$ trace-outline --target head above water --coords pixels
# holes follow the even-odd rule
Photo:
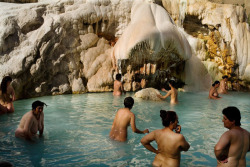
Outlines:
[[[170,80],[169,83],[171,86],[175,88],[176,84],[177,83],[173,80]]]
[[[3,94],[6,94],[7,93],[7,89],[8,83],[12,82],[12,78],[10,76],[6,76],[2,79],[1,86],[1,90]]]
[[[238,108],[233,106],[228,106],[230,107],[225,108],[222,110],[222,114],[226,116],[231,122],[234,121],[235,121],[235,126],[239,126],[241,125],[240,120],[241,120],[241,116],[240,112]]]
[[[217,79],[212,85],[213,87],[218,84],[220,84],[220,83]]]
[[[122,75],[120,74],[116,74],[116,80],[119,80],[120,82]]]
[[[224,79],[226,79],[224,78],[228,79],[228,77],[229,76],[225,75],[221,77]]]
[[[134,104],[134,99],[131,97],[126,97],[124,100],[124,104],[125,108],[127,108],[132,109],[132,108]]]
[[[162,119],[162,125],[166,127],[168,127],[170,124],[175,122],[177,118],[177,116],[176,112],[172,111],[170,111],[160,110],[160,116]]]
[[[33,102],[32,105],[32,110],[34,110],[38,107],[41,106],[42,108],[45,104],[47,107],[47,104],[38,100],[38,101]]]

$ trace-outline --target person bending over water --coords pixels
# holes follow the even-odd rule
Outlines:
[[[125,108],[122,108],[118,110],[113,123],[111,130],[109,135],[111,139],[123,142],[126,141],[127,137],[127,128],[129,125],[130,124],[133,131],[133,132],[142,134],[149,133],[149,131],[150,130],[146,129],[143,131],[137,129],[135,121],[135,115],[130,110],[132,109],[134,102],[133,98],[131,97],[126,97],[124,100],[124,104]]]
[[[142,138],[141,141],[142,145],[147,149],[152,152],[157,153],[153,162],[153,166],[158,167],[173,167],[180,166],[181,153],[179,152],[184,151],[188,151],[188,150],[190,146],[188,142],[187,142],[182,134],[180,134],[181,130],[181,126],[179,125],[178,124],[178,118],[177,114],[173,111],[168,111],[162,110],[161,109],[160,114],[164,128],[162,129],[155,130],[150,133]],[[158,150],[155,149],[150,143],[155,140],[158,146]]]
[[[44,125],[44,116],[43,109],[44,105],[48,106],[43,102],[39,101],[36,101],[32,103],[32,110],[28,112],[23,116],[17,129],[15,132],[15,136],[19,138],[23,138],[28,140],[32,140],[32,138],[36,136],[36,135],[39,130],[39,136],[41,136],[43,135]]]
[[[231,106],[227,107],[222,110],[224,127],[228,128],[230,130],[226,132],[220,137],[220,138],[214,149],[215,157],[216,155],[218,167],[222,166],[233,167],[246,167],[246,155],[250,150],[250,133],[246,130],[240,127],[241,123],[240,124],[241,116],[239,109],[235,107]]]
[[[13,87],[11,86],[12,78],[9,76],[5,76],[7,77],[4,77],[1,83],[0,98],[0,114],[7,113],[13,113],[14,111],[13,101],[15,101],[15,93]]]
[[[175,87],[175,81],[171,80],[169,81],[169,85],[171,89],[172,90],[168,91],[163,88],[162,91],[165,91],[167,94],[164,96],[160,95],[162,94],[156,96],[160,97],[158,98],[165,99],[169,96],[171,96],[170,104],[177,104],[178,102],[178,97],[177,99],[178,93],[178,92],[176,88]]]
[[[229,88],[227,86],[228,76],[226,75],[221,78],[224,78],[220,81],[220,85],[218,89],[218,93],[223,94],[227,94],[228,93],[227,89]]]
[[[219,81],[215,81],[212,85],[212,87],[210,89],[209,94],[209,98],[212,99],[218,99],[222,97],[219,97],[219,95],[217,91],[217,89],[220,85],[220,82]]]
[[[114,82],[114,86],[113,95],[116,96],[120,96],[122,93],[123,91],[125,94],[121,80],[121,76],[122,78],[121,74],[116,74],[116,80]]]

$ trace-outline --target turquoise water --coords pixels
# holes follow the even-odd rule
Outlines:
[[[17,166],[90,166],[94,167],[99,166],[150,166],[153,160],[155,155],[147,150],[140,143],[140,139],[145,135],[132,133],[130,126],[128,129],[128,142],[122,143],[110,140],[108,136],[116,111],[123,106],[124,97],[135,95],[131,92],[121,97],[113,97],[111,93],[91,93],[79,95],[71,95],[51,96],[22,100],[14,102],[15,110],[15,114],[4,115],[0,116],[0,160],[8,161]],[[181,166],[185,167],[202,166],[206,167],[211,166],[216,166],[216,160],[213,151],[214,147],[222,133],[227,130],[223,126],[221,110],[230,105],[236,106],[240,109],[242,116],[242,127],[250,131],[250,93],[244,93],[232,92],[228,95],[223,95],[221,100],[208,100],[208,92],[192,93],[180,93],[179,95],[179,104],[175,106],[169,106],[169,99],[160,102],[150,101],[135,98],[135,104],[132,110],[136,116],[136,125],[141,131],[148,127],[150,131],[162,128],[161,120],[159,114],[160,109],[171,110],[176,111],[179,117],[179,121],[182,126],[182,133],[190,144],[191,146],[188,152],[182,152]],[[14,133],[22,116],[31,109],[31,103],[38,99],[46,103],[48,107],[44,109],[45,123],[44,137],[32,143],[21,140],[14,137]],[[250,152],[247,155],[247,166],[250,166]],[[156,147],[156,142],[152,144]]]

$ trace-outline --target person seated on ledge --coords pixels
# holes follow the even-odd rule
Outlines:
[[[235,107],[231,106],[227,107],[222,110],[223,117],[222,122],[224,123],[224,127],[230,129],[224,133],[220,138],[218,142],[215,146],[214,151],[217,161],[218,167],[222,166],[233,167],[246,167],[246,155],[250,150],[250,133],[246,130],[240,127],[241,125],[240,121],[241,119],[241,115],[239,109]]]
[[[218,99],[222,97],[219,97],[219,95],[217,91],[217,89],[220,85],[220,82],[219,81],[215,81],[212,85],[212,87],[210,89],[209,94],[209,98],[212,99]]]
[[[135,114],[130,111],[132,108],[134,103],[134,99],[131,97],[126,97],[124,100],[124,104],[125,108],[122,108],[118,110],[113,122],[113,124],[109,135],[111,139],[123,142],[127,140],[127,128],[129,125],[130,124],[133,131],[133,132],[142,134],[149,133],[149,131],[150,130],[146,129],[143,131],[137,129],[135,121]]]
[[[125,94],[121,80],[122,75],[120,74],[116,74],[116,80],[114,82],[114,86],[113,95],[116,96],[120,96],[122,93],[123,91]]]
[[[1,84],[0,95],[0,114],[8,113],[12,113],[14,112],[14,108],[13,103],[15,100],[15,92],[12,86],[11,87],[12,78],[9,76],[5,76],[2,80]]]
[[[39,130],[39,134],[40,138],[43,134],[44,126],[44,116],[43,109],[44,105],[48,106],[43,102],[39,101],[36,101],[32,103],[32,110],[28,112],[23,116],[17,129],[15,132],[15,136],[19,138],[23,138],[28,140],[32,140],[36,135]]]
[[[218,93],[223,94],[227,94],[228,93],[227,89],[228,89],[227,83],[228,79],[228,76],[226,75],[221,78],[224,78],[220,81],[220,85],[218,89]]]
[[[167,97],[171,95],[170,105],[171,104],[177,104],[178,102],[178,97],[177,99],[178,95],[178,91],[175,87],[175,81],[171,80],[169,81],[169,85],[171,89],[168,91],[163,88],[162,91],[166,91],[164,92],[168,93],[164,96],[160,94],[160,95],[158,94],[157,96],[162,99],[166,99]]]
[[[165,128],[161,129],[155,130],[145,136],[141,139],[141,142],[144,147],[150,151],[155,153],[156,155],[152,165],[158,167],[162,166],[165,167],[180,166],[181,153],[179,152],[184,151],[188,151],[188,150],[190,146],[188,142],[187,142],[182,134],[180,134],[181,130],[181,126],[179,125],[178,124],[178,118],[177,114],[173,111],[169,111],[161,110],[160,112],[160,116],[162,119],[162,123],[164,127]],[[150,143],[155,140],[158,146],[158,150],[156,150]]]

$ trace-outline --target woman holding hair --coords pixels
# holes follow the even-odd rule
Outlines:
[[[181,126],[179,125],[178,124],[178,118],[177,114],[173,111],[168,111],[162,110],[161,109],[160,114],[164,128],[162,129],[155,130],[150,133],[142,138],[141,141],[142,145],[147,149],[152,152],[157,153],[153,162],[153,166],[180,166],[180,162],[181,156],[180,152],[183,151],[188,151],[188,150],[190,146],[188,142],[187,142],[182,134],[180,134],[181,130]],[[158,150],[155,149],[150,143],[155,140],[158,146]]]
[[[15,101],[15,93],[13,87],[10,85],[12,81],[12,78],[9,76],[5,76],[2,80],[0,88],[0,111],[1,115],[3,113],[13,113],[14,111],[13,101]]]
[[[219,81],[215,81],[212,85],[212,87],[210,89],[209,94],[209,98],[212,99],[218,99],[222,97],[219,97],[219,95],[217,91],[217,87],[218,89],[220,85],[220,82]]]

